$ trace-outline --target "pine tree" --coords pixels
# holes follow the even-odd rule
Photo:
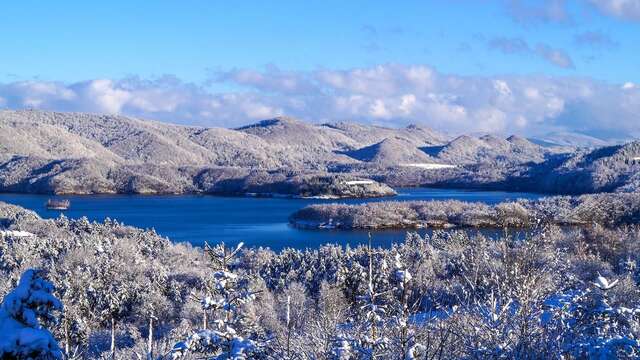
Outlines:
[[[43,271],[33,270],[27,270],[22,274],[18,286],[5,297],[0,308],[0,358],[5,359],[62,359],[62,352],[58,344],[50,332],[40,322],[50,323],[56,320],[53,312],[62,310],[62,303],[53,296],[53,285],[45,279]]]
[[[383,328],[386,322],[387,312],[386,306],[381,299],[389,292],[387,291],[380,291],[376,286],[376,279],[374,273],[374,252],[371,245],[371,234],[369,234],[369,243],[367,249],[368,267],[367,265],[366,281],[367,287],[364,294],[356,297],[359,307],[359,320],[355,324],[357,328],[356,333],[351,336],[344,334],[340,334],[335,340],[333,353],[336,359],[349,359],[353,358],[353,354],[358,354],[358,358],[375,360],[384,356],[388,347],[389,342],[383,332]],[[386,270],[386,263],[383,259],[378,268],[382,270]]]
[[[394,273],[395,289],[394,287],[395,296],[393,304],[393,323],[394,341],[396,346],[399,350],[403,358],[407,357],[416,352],[419,346],[414,346],[414,336],[410,324],[410,310],[409,301],[411,290],[410,283],[413,277],[403,262],[400,254],[396,252],[394,266],[395,271]]]
[[[256,292],[249,290],[249,279],[231,271],[232,262],[242,247],[242,242],[234,250],[230,250],[223,244],[213,247],[206,245],[205,250],[210,259],[212,267],[212,276],[207,293],[201,302],[205,319],[202,329],[192,334],[185,340],[176,344],[171,352],[171,358],[179,358],[189,353],[197,353],[206,355],[209,359],[224,360],[231,359],[235,360],[252,359],[259,359],[265,357],[264,343],[258,334],[252,321],[245,316],[242,307],[255,299]],[[216,329],[209,329],[208,314],[214,315],[212,323]]]
[[[618,280],[611,281],[600,274],[592,287],[582,290],[569,291],[551,298],[547,303],[548,310],[542,315],[543,323],[553,336],[550,340],[561,344],[559,349],[576,358],[599,358],[603,359],[624,358],[640,358],[640,306],[629,307],[618,305],[612,305],[609,292],[618,284]]]

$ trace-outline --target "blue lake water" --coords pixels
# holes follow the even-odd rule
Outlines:
[[[325,243],[332,243],[356,245],[367,242],[367,231],[309,230],[294,229],[288,225],[288,216],[305,205],[336,202],[354,204],[387,200],[407,201],[412,200],[434,200],[453,199],[484,202],[490,204],[521,198],[539,198],[539,194],[418,188],[397,189],[399,196],[392,198],[329,200],[204,196],[194,195],[162,196],[122,195],[64,196],[71,201],[71,209],[63,213],[71,219],[85,216],[91,220],[102,221],[108,217],[133,226],[144,228],[153,228],[160,234],[178,242],[189,242],[199,247],[206,241],[213,243],[223,241],[231,245],[242,241],[248,246],[262,246],[278,250],[286,247],[303,248],[313,248]],[[43,218],[56,218],[61,212],[47,210],[44,205],[51,196],[43,195],[0,193],[0,201],[16,204],[35,211]],[[404,239],[406,231],[400,230],[373,231],[373,245],[386,246]]]

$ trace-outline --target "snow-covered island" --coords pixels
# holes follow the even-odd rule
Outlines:
[[[290,223],[295,227],[307,229],[409,229],[432,228],[438,229],[461,228],[533,228],[545,224],[568,226],[583,226],[596,223],[604,225],[612,225],[635,224],[640,217],[640,193],[635,193],[584,195],[577,197],[548,197],[535,200],[521,200],[489,205],[477,202],[466,202],[454,200],[436,201],[387,201],[353,205],[343,204],[322,204],[310,205],[290,215]]]

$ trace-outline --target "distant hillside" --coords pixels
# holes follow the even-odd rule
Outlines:
[[[487,135],[477,137],[466,135],[451,139],[430,129],[416,126],[395,129],[351,123],[330,123],[318,125],[287,117],[270,119],[236,129],[189,127],[119,116],[78,113],[30,111],[0,111],[0,191],[51,193],[212,193],[220,194],[277,193],[295,196],[379,196],[393,194],[389,186],[428,186],[528,191],[568,194],[620,191],[633,192],[640,189],[640,160],[640,143],[588,149],[537,143],[518,136],[503,138]]]
[[[535,144],[524,138],[516,136],[512,136],[506,139],[499,138],[491,135],[487,135],[477,138],[465,135],[459,137],[439,148],[435,148],[427,149],[427,152],[446,162],[454,164],[464,165],[495,162],[513,163],[542,162],[552,151],[539,145]]]
[[[416,147],[421,147],[446,143],[449,139],[444,135],[433,130],[415,125],[410,125],[404,128],[398,129],[394,129],[376,126],[370,126],[361,124],[340,122],[342,123],[329,123],[323,124],[324,127],[335,130],[363,144],[373,144],[378,143],[388,138],[401,138],[407,141]]]
[[[405,163],[432,163],[434,159],[429,156],[414,145],[411,141],[404,138],[391,137],[383,140],[375,144],[351,151],[345,152],[346,155],[358,160],[378,165],[395,166]]]
[[[528,177],[538,186],[541,191],[574,194],[602,192],[635,192],[640,190],[640,140],[626,144],[599,148],[587,151],[579,151],[559,160],[542,164],[532,168]]]
[[[315,125],[289,118],[275,118],[237,129],[188,127],[118,116],[63,112],[29,111],[0,111],[0,189],[6,191],[35,192],[86,193],[140,192],[149,193],[176,193],[204,191],[197,182],[198,174],[208,169],[233,168],[261,170],[267,174],[293,170],[312,175],[324,176],[330,164],[348,165],[362,162],[342,153],[371,145],[365,138],[353,138],[354,132],[344,131],[321,125]],[[392,129],[357,125],[372,138],[378,139],[390,135],[420,144],[431,143],[434,132],[416,128]],[[273,180],[265,179],[263,183],[268,184]]]
[[[0,111],[0,153],[51,159],[67,159],[94,158],[121,164],[145,164],[179,166],[232,166],[277,169],[282,167],[321,169],[329,163],[349,163],[355,160],[339,153],[369,146],[388,137],[400,138],[418,146],[434,143],[435,139],[442,139],[435,132],[415,127],[396,129],[344,124],[347,129],[357,127],[358,131],[345,131],[322,125],[316,125],[285,117],[265,120],[255,124],[235,129],[188,127],[118,116],[38,111]]]
[[[604,140],[596,137],[575,132],[555,132],[533,137],[531,141],[541,145],[554,146],[565,146],[576,147],[593,148],[614,145],[611,141]]]

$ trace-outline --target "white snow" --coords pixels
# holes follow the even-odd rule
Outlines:
[[[338,199],[342,198],[340,196],[332,195],[317,195],[315,196],[302,196],[296,197],[294,198],[307,199],[314,199],[331,200]]]
[[[618,280],[612,281],[614,282],[609,282],[609,280],[599,274],[594,285],[599,288],[603,290],[608,290],[614,287],[618,282]]]
[[[0,236],[13,237],[28,237],[35,236],[35,234],[26,231],[10,230],[0,230]]]
[[[39,272],[34,270],[27,270],[22,275],[17,288],[5,296],[0,307],[0,358],[23,359],[31,358],[62,359],[62,354],[56,341],[50,332],[40,324],[39,317],[54,320],[51,310],[62,310],[62,303],[53,296],[53,285],[41,277]]]
[[[406,167],[414,167],[418,168],[431,170],[434,169],[443,169],[454,168],[457,166],[448,164],[428,163],[403,163],[399,166]]]
[[[375,182],[371,180],[353,180],[351,181],[346,181],[345,184],[348,185],[367,185],[372,184]]]

